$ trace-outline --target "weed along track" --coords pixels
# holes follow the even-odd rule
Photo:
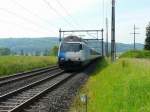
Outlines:
[[[38,69],[28,72],[20,73],[18,76],[18,74],[7,77],[1,78],[0,81],[0,95],[2,95],[12,91],[15,89],[17,89],[24,86],[36,81],[40,80],[46,77],[50,77],[48,76],[53,74],[62,71],[56,66],[52,67],[50,67],[39,69]]]

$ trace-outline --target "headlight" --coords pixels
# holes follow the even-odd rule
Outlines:
[[[78,58],[75,58],[76,61],[80,60],[79,56]]]
[[[60,58],[60,60],[66,60],[64,58]]]

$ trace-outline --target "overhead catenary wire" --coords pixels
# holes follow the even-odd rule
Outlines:
[[[61,8],[62,6],[62,8],[67,15],[69,18],[70,16],[70,18],[77,27],[79,27],[79,25],[77,21],[75,20],[74,19],[70,14],[68,11],[59,0],[55,0],[58,4]]]
[[[109,4],[108,6],[108,1],[105,2],[105,7],[106,19],[108,16],[108,10]]]
[[[23,9],[27,12],[34,16],[38,18],[42,21],[46,23],[50,24],[49,20],[46,19],[41,17],[41,16],[36,13],[31,11],[31,10],[27,8],[23,5],[17,1],[15,0],[11,0],[11,2],[12,2],[16,5],[17,5]],[[51,26],[52,26],[52,25],[51,24]]]
[[[48,0],[43,0],[43,1],[50,9],[51,10],[56,13],[59,17],[62,17],[64,21],[68,24],[68,26],[75,28],[75,26],[65,18],[64,17],[63,15],[52,6]]]
[[[102,27],[104,28],[105,24],[105,1],[103,0],[99,0],[98,5],[99,3],[98,7],[97,11],[98,9],[97,13],[98,11],[98,17],[97,15],[98,21],[98,25],[97,23],[98,30],[101,26]]]
[[[105,20],[105,4],[104,0],[102,2],[102,25],[104,28]]]
[[[111,10],[109,9],[110,5],[109,7],[109,1],[105,0],[103,0],[102,3],[102,23],[104,28],[106,22],[106,18],[108,18],[109,13],[108,14],[108,10]],[[108,19],[108,20],[109,20],[110,19]]]
[[[23,28],[30,31],[39,32],[39,30],[26,26],[23,26],[23,25],[16,22],[12,22],[2,19],[0,19],[0,22],[9,24],[10,25],[14,25],[20,28]]]
[[[93,35],[88,32],[87,31],[87,35],[91,37],[95,38],[97,37]]]
[[[32,24],[38,28],[44,27],[43,28],[45,27],[41,25],[36,23],[37,22],[33,21],[30,19],[24,16],[20,15],[17,13],[9,10],[5,8],[0,8],[0,11],[7,12],[7,13],[15,16],[16,17],[29,23]]]

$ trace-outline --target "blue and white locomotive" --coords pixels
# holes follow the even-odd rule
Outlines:
[[[67,69],[74,69],[78,68],[77,69],[86,65],[92,61],[93,60],[100,57],[101,55],[101,54],[95,51],[95,50],[88,47],[86,42],[82,39],[76,36],[69,36],[65,38],[64,38],[60,44],[58,54],[58,64],[60,68]]]

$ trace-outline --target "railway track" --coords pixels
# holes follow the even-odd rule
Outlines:
[[[30,83],[15,89],[14,90],[2,95],[0,95],[0,112],[37,112],[42,111],[40,112],[57,111],[55,112],[59,111],[64,110],[62,111],[68,110],[70,104],[68,104],[68,102],[71,103],[71,99],[73,95],[76,91],[77,89],[83,82],[87,76],[86,74],[92,73],[89,71],[91,70],[92,71],[93,70],[91,66],[91,69],[88,68],[80,73],[65,73],[63,70],[59,69],[51,70],[54,72],[48,72],[48,74],[46,75],[38,75],[41,76],[40,81],[39,79],[32,82],[30,80]]]
[[[30,71],[24,72],[9,76],[4,77],[0,77],[0,86],[1,86],[10,82],[11,82],[23,79],[23,78],[32,77],[32,76],[40,74],[51,71],[51,70],[58,69],[58,66],[54,66],[50,67],[46,67],[38,69],[37,69]]]
[[[19,75],[17,75],[11,76],[6,78],[6,76],[2,81],[2,79],[1,77],[0,84],[0,95],[2,95],[14,90],[15,89],[16,89],[29,84],[36,81],[40,80],[46,77],[50,77],[48,76],[51,75],[57,72],[61,71],[61,69],[60,69],[56,66],[52,67],[49,67],[40,69],[34,70],[30,72],[26,72]]]
[[[71,73],[64,73],[64,71],[60,71],[52,75],[49,75],[49,77],[42,79],[41,80],[25,86],[14,91],[1,96],[0,97],[0,112],[22,112],[24,108],[32,104],[38,99],[45,95],[47,93],[53,90],[61,85],[70,78],[74,76],[75,73],[69,74]]]

